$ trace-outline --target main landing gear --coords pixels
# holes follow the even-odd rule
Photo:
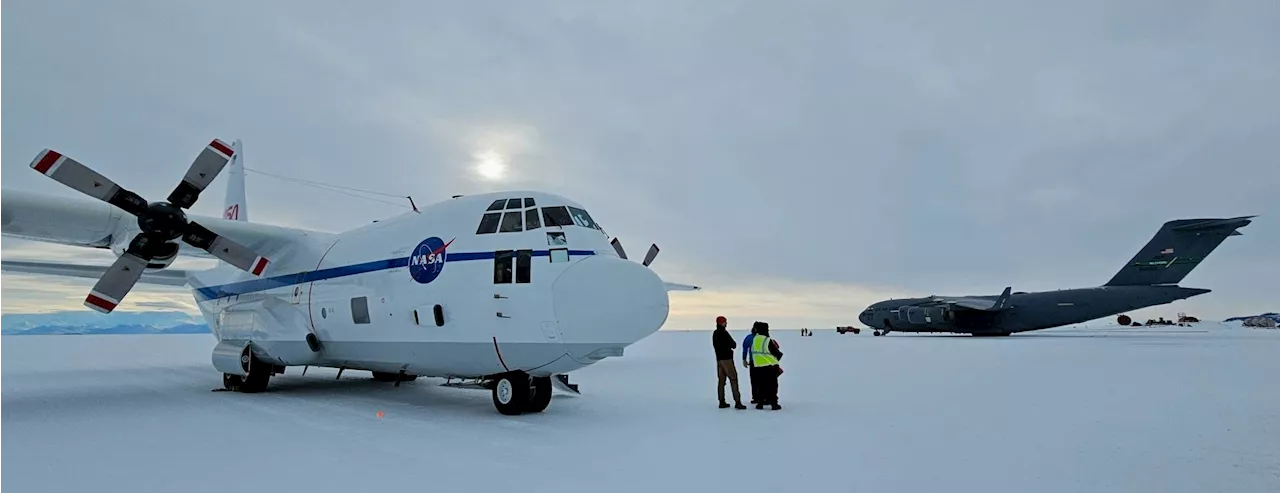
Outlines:
[[[257,359],[249,350],[241,355],[241,364],[247,368],[247,375],[223,374],[223,390],[247,393],[256,393],[265,391],[271,377],[277,373],[283,373],[283,367],[275,366]]]
[[[524,413],[535,413],[544,411],[551,401],[552,393],[552,386],[551,377],[532,377],[523,371],[515,371],[499,375],[491,382],[493,404],[500,413],[506,415],[518,415]]]

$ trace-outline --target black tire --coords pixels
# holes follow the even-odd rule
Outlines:
[[[272,372],[272,365],[262,361],[250,354],[251,361],[249,367],[248,375],[244,376],[238,390],[243,393],[256,393],[266,391]]]
[[[529,397],[524,412],[533,413],[543,412],[551,402],[553,390],[552,388],[551,377],[533,377],[531,380]]]
[[[501,375],[494,381],[492,389],[492,399],[495,407],[502,415],[520,415],[530,403],[531,384],[529,376],[525,373],[517,371]]]

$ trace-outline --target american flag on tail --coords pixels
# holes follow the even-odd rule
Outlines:
[[[1159,253],[1165,255],[1174,253],[1174,249],[1170,248],[1167,248],[1163,250]]]

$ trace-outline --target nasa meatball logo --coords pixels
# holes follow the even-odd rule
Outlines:
[[[425,284],[434,281],[444,269],[447,247],[453,240],[447,243],[437,237],[431,237],[418,244],[409,258],[408,267],[412,278],[418,283]]]

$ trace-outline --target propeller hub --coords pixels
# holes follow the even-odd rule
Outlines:
[[[143,232],[154,238],[162,238],[166,240],[176,239],[183,234],[188,223],[185,213],[179,207],[167,202],[155,202],[148,204],[146,211],[138,216],[138,224]]]

